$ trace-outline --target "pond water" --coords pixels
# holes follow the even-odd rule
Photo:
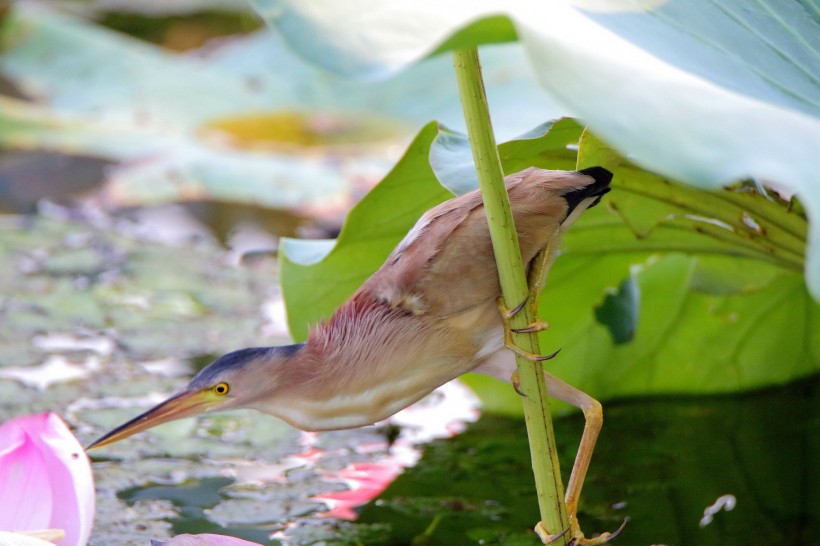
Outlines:
[[[800,546],[820,543],[820,456],[820,381],[815,379],[743,396],[684,399],[625,401],[606,405],[606,422],[587,480],[579,515],[583,530],[590,536],[617,528],[624,519],[630,520],[616,544],[715,545],[779,544]],[[375,500],[358,509],[356,522],[307,519],[290,528],[288,544],[329,544],[432,545],[477,544],[539,545],[530,529],[537,517],[524,422],[502,417],[484,416],[461,435],[426,445],[421,462],[406,471]],[[181,516],[173,522],[174,532],[220,531],[265,543],[271,527],[219,529],[202,511],[219,503],[232,480],[202,479],[183,487],[143,486],[120,493],[130,504],[141,499],[169,500],[179,508]],[[570,469],[582,421],[575,416],[555,420],[563,471]],[[719,509],[708,522],[703,511],[728,496],[735,499],[734,509]]]

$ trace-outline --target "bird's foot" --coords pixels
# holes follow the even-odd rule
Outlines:
[[[533,362],[542,362],[554,358],[560,351],[560,349],[548,355],[537,354],[525,351],[514,344],[512,337],[512,333],[534,333],[545,330],[550,327],[548,323],[540,320],[534,322],[523,328],[512,328],[509,321],[519,312],[523,309],[530,297],[528,297],[512,310],[505,307],[502,297],[498,299],[498,307],[501,314],[504,328],[504,338],[505,346],[517,354]]]
[[[625,520],[617,530],[611,533],[605,532],[597,537],[591,538],[586,538],[577,523],[577,520],[573,516],[571,525],[560,533],[552,534],[548,532],[541,521],[537,523],[534,529],[544,545],[552,544],[569,533],[571,533],[570,541],[568,542],[569,546],[601,546],[607,544],[616,538],[623,530],[628,520]]]

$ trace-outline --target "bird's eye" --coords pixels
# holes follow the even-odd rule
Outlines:
[[[213,388],[213,392],[216,394],[221,395],[225,395],[229,393],[230,388],[228,384],[224,382],[223,382],[216,384]]]

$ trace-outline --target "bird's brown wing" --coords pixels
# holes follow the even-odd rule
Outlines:
[[[359,292],[415,315],[427,314],[440,317],[452,316],[496,300],[500,293],[494,256],[480,193],[475,191],[445,202],[427,212],[391,254],[383,265],[361,288]],[[573,175],[576,183],[587,183],[588,178],[576,173],[528,169],[505,178],[508,188],[525,264],[544,246],[549,236],[555,232],[566,213],[566,202],[552,188],[555,179]]]
[[[380,269],[368,279],[359,292],[380,301],[384,301],[394,308],[401,309],[416,315],[435,313],[442,304],[436,285],[431,283],[430,272],[442,269],[441,252],[455,241],[459,248],[467,244],[483,251],[488,234],[474,241],[466,241],[461,235],[464,226],[476,212],[483,216],[483,207],[480,195],[475,191],[449,200],[426,212],[390,255]],[[455,274],[459,265],[448,261],[445,269],[450,269]]]

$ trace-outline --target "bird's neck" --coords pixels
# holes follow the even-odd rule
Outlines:
[[[303,429],[315,430],[348,428],[367,425],[387,417],[426,395],[437,387],[463,372],[456,350],[446,348],[452,341],[442,336],[440,331],[418,317],[392,309],[388,305],[365,298],[354,297],[343,305],[328,321],[311,329],[308,339],[281,372],[280,383],[287,386],[274,410],[266,410]],[[423,346],[419,346],[419,340],[424,340]]]

